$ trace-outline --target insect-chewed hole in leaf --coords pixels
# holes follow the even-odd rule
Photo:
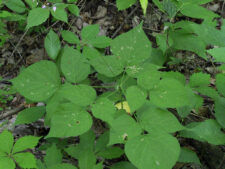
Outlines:
[[[76,121],[76,124],[80,124],[80,121]]]
[[[122,136],[123,140],[126,141],[128,140],[128,134],[126,133],[125,132]]]

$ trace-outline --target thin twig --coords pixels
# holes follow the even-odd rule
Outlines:
[[[8,117],[16,114],[25,109],[25,107],[23,106],[10,110],[6,111],[2,111],[0,112],[1,116],[0,114],[0,120],[2,120]]]
[[[25,36],[29,29],[27,29],[24,33],[19,40],[12,53],[10,57],[11,58],[14,54],[16,50],[17,52],[17,49],[19,46],[21,42]]]
[[[125,19],[124,21],[120,26],[114,33],[111,38],[113,38],[111,39],[115,38],[118,33],[122,28],[126,22],[134,13],[139,7],[138,4],[129,14]]]

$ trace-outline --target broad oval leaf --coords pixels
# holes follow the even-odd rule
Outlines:
[[[123,10],[130,7],[134,4],[135,4],[136,0],[116,0],[116,3],[118,10]]]
[[[94,67],[97,72],[104,75],[108,77],[114,77],[118,75],[123,72],[123,66],[120,62],[120,61],[117,57],[112,55],[113,56],[99,56],[92,59],[91,60],[90,62],[93,67]]]
[[[181,148],[180,155],[178,161],[178,162],[187,163],[195,163],[201,165],[200,161],[196,153],[195,152],[190,150],[191,149],[185,148]]]
[[[31,10],[30,9],[27,19],[27,24],[26,29],[28,29],[34,26],[37,26],[45,22],[48,18],[50,13],[48,9],[40,8],[35,8]]]
[[[154,90],[150,91],[150,102],[159,107],[166,108],[176,108],[185,106],[189,105],[189,97],[188,92],[190,91],[186,89],[184,85],[183,85],[178,81],[174,79],[170,79],[166,78],[166,79],[161,80],[158,85]]]
[[[45,111],[45,106],[41,106],[37,107],[34,107],[28,108],[20,112],[17,116],[16,120],[15,125],[24,124],[28,124],[36,121],[42,117],[44,115]]]
[[[70,103],[66,103],[60,105],[55,113],[52,118],[51,121],[50,131],[46,137],[48,138],[51,137],[67,137],[78,136],[86,132],[91,128],[92,124],[92,118],[89,113],[84,110],[78,106],[74,104]]]
[[[4,0],[3,2],[8,8],[17,13],[22,13],[26,11],[26,7],[24,3],[20,0]]]
[[[67,30],[62,30],[64,31],[61,31],[62,38],[67,42],[73,44],[79,44],[80,42],[79,38],[75,35],[76,34],[72,32]]]
[[[43,60],[32,65],[22,71],[19,76],[12,80],[14,86],[17,91],[22,95],[30,100],[35,101],[44,101],[51,97],[60,86],[60,78],[58,70],[55,64],[54,63],[49,61]]]
[[[36,158],[35,157],[32,153],[28,152],[24,152],[26,153],[18,153],[13,155],[13,157],[14,159],[21,168],[37,168],[36,162]]]
[[[68,18],[67,13],[65,10],[65,8],[67,5],[63,3],[57,3],[55,4],[54,4],[50,11],[51,11],[51,15],[58,20],[60,20],[67,23],[68,22]]]
[[[16,164],[14,163],[13,159],[12,159],[8,157],[1,157],[0,155],[0,169],[15,169],[16,168]]]
[[[67,80],[74,83],[78,83],[86,79],[90,73],[90,66],[87,62],[81,55],[81,53],[77,50],[76,50],[71,47],[66,47],[63,52],[61,59],[61,68],[62,72],[65,76]]]
[[[0,134],[0,152],[5,152],[9,154],[10,153],[13,146],[14,140],[12,133],[6,130],[5,130],[1,133]]]
[[[128,141],[125,146],[125,152],[129,160],[138,168],[145,169],[149,169],[149,167],[156,169],[171,169],[175,164],[178,159],[180,152],[180,147],[178,142],[177,139],[170,135],[165,133],[157,132],[152,132],[152,133],[145,135],[139,136],[129,140]]]
[[[59,38],[57,34],[52,30],[50,30],[45,39],[44,43],[45,49],[50,57],[51,58],[55,60],[57,57],[59,53],[61,47]]]

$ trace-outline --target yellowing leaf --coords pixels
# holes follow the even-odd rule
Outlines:
[[[122,102],[118,103],[114,106],[119,109],[124,109],[129,115],[131,111],[130,112],[130,108],[127,101]]]

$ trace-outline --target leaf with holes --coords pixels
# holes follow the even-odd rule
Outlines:
[[[110,138],[109,145],[111,145],[121,143],[125,143],[126,141],[131,139],[141,134],[142,131],[141,128],[137,122],[130,116],[126,114],[123,114],[121,115],[113,121],[113,122],[110,129]]]
[[[60,105],[55,113],[52,118],[51,121],[50,131],[48,135],[46,136],[47,138],[52,137],[67,137],[78,136],[84,133],[90,129],[92,125],[92,118],[89,113],[82,109],[78,106],[74,104],[70,103],[66,103]]]
[[[51,97],[60,86],[60,78],[58,70],[55,64],[54,63],[49,61],[43,60],[32,65],[22,71],[19,76],[12,80],[14,86],[17,91],[22,95],[30,100],[35,101],[44,101]]]

